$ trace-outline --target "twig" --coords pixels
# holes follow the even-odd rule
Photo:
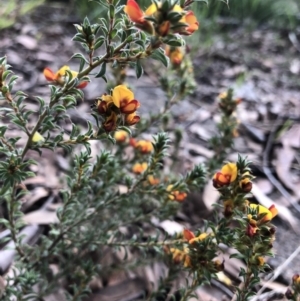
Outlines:
[[[275,280],[286,268],[291,262],[292,261],[297,257],[300,252],[300,244],[297,249],[279,266],[274,270],[273,274],[269,280],[265,283],[264,284],[259,291],[258,290],[257,296],[260,296],[269,283]],[[254,298],[250,300],[253,301],[258,300]]]

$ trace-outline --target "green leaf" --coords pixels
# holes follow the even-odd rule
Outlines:
[[[104,41],[104,37],[102,36],[100,36],[100,37],[96,39],[94,46],[94,50],[95,50],[99,48],[103,45]]]
[[[162,62],[165,67],[168,67],[169,63],[169,59],[165,54],[164,50],[161,48],[156,49],[153,53],[152,53],[150,57],[161,62]]]
[[[141,64],[140,60],[137,60],[135,66],[135,70],[137,78],[140,78],[143,74],[143,68]]]
[[[98,74],[96,74],[95,78],[103,77],[105,75],[106,71],[106,62],[103,62],[101,65],[100,70]]]

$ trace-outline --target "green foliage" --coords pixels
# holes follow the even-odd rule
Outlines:
[[[17,18],[27,13],[43,3],[45,1],[43,0],[4,0],[1,2],[0,19],[0,29],[6,28],[11,26],[15,23]]]

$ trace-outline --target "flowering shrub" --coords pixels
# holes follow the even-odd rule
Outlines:
[[[10,69],[6,57],[0,58],[0,95],[7,103],[0,110],[5,124],[0,126],[0,151],[3,159],[0,163],[1,201],[7,207],[7,215],[0,220],[1,228],[9,230],[10,236],[0,239],[3,246],[11,238],[15,260],[12,273],[7,274],[5,278],[6,285],[2,293],[3,300],[44,300],[45,296],[62,289],[68,300],[80,300],[91,293],[91,281],[96,277],[100,278],[113,269],[114,264],[100,265],[93,255],[97,252],[97,258],[103,259],[105,250],[115,250],[121,247],[128,253],[133,248],[137,248],[135,263],[125,257],[118,269],[129,269],[128,260],[134,268],[159,257],[169,269],[169,273],[156,290],[148,291],[147,300],[153,300],[166,295],[172,281],[184,273],[190,280],[180,292],[180,300],[187,300],[198,286],[208,282],[224,269],[226,263],[217,258],[222,252],[222,245],[233,247],[237,252],[231,256],[243,259],[247,266],[247,270],[241,270],[242,283],[236,290],[237,300],[246,300],[255,293],[254,286],[259,280],[259,273],[266,270],[265,257],[271,255],[275,229],[271,223],[277,212],[273,205],[268,209],[263,206],[249,203],[248,198],[252,188],[253,177],[247,159],[239,158],[237,162],[229,162],[221,167],[235,135],[237,122],[233,114],[240,100],[233,99],[231,90],[220,96],[219,106],[222,111],[222,120],[219,126],[219,134],[210,142],[216,153],[214,161],[208,162],[208,174],[204,165],[198,165],[184,175],[173,173],[164,173],[164,160],[172,143],[177,148],[181,139],[179,133],[172,142],[166,133],[159,133],[150,140],[141,138],[141,134],[156,121],[166,122],[164,115],[172,105],[193,91],[195,86],[191,65],[182,35],[192,35],[200,26],[190,6],[194,1],[154,1],[144,12],[135,0],[128,0],[124,8],[116,0],[97,0],[108,9],[107,19],[101,18],[98,24],[91,24],[86,17],[81,25],[75,25],[77,33],[73,39],[81,44],[85,53],[77,53],[72,57],[79,60],[78,72],[64,66],[54,73],[48,66],[44,70],[45,79],[49,82],[49,101],[36,97],[39,104],[38,113],[26,108],[27,95],[23,92],[13,90],[17,78]],[[24,180],[35,176],[30,167],[36,163],[28,150],[36,150],[42,158],[45,147],[52,150],[63,149],[71,158],[74,166],[62,180],[64,188],[59,191],[60,205],[57,210],[58,223],[50,225],[49,231],[32,246],[22,231],[25,225],[22,219],[22,198],[28,192]],[[173,217],[180,204],[186,200],[189,190],[202,188],[208,177],[220,196],[222,213],[212,222],[207,222],[205,228],[196,230],[186,229],[176,236],[165,235],[156,228],[152,218],[159,220]],[[126,72],[115,72],[128,66],[134,67],[138,78],[143,74],[142,60],[156,59],[167,67],[170,60],[171,66],[160,81],[166,96],[165,106],[159,114],[145,118],[138,114],[142,101],[135,98],[134,91],[125,84]],[[86,132],[71,121],[72,129],[69,133],[59,120],[71,120],[68,110],[75,107],[78,100],[83,98],[83,88],[88,89],[90,80],[106,80],[106,67],[109,63],[114,68],[116,84],[107,91],[100,91],[90,111],[95,120],[94,124],[88,121]],[[91,157],[91,140],[100,141],[102,150],[95,159]],[[26,138],[23,146],[9,133],[16,128]],[[142,231],[145,224],[159,232],[156,236],[148,235]],[[29,127],[29,121],[34,121],[34,127]],[[50,268],[55,262],[57,271]],[[298,285],[298,277],[293,284]]]

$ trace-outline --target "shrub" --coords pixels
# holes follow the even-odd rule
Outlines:
[[[2,228],[9,230],[10,236],[2,238],[1,245],[13,241],[8,246],[15,257],[13,272],[5,277],[6,285],[2,293],[3,300],[41,300],[61,287],[68,300],[80,300],[91,292],[90,282],[96,277],[102,277],[109,271],[116,269],[127,270],[159,260],[168,268],[168,273],[160,282],[157,289],[147,292],[147,300],[164,299],[170,291],[174,278],[187,277],[186,286],[180,289],[180,300],[187,300],[198,286],[208,282],[224,269],[225,262],[217,258],[223,251],[223,246],[233,247],[237,252],[231,256],[243,259],[247,268],[240,271],[242,282],[236,290],[237,300],[246,300],[255,293],[253,288],[260,279],[258,274],[267,268],[264,257],[271,254],[275,230],[270,221],[278,213],[273,205],[268,209],[248,202],[247,198],[251,192],[253,176],[246,159],[240,157],[237,162],[223,163],[230,148],[236,131],[237,122],[233,114],[240,100],[234,99],[232,90],[219,96],[219,102],[222,118],[218,128],[219,132],[210,144],[217,155],[205,165],[198,165],[184,175],[164,172],[164,160],[171,150],[175,158],[181,137],[180,131],[175,131],[172,140],[166,132],[158,132],[151,141],[142,139],[141,134],[158,121],[166,130],[168,119],[166,115],[172,105],[187,96],[195,88],[191,62],[184,50],[184,35],[192,35],[198,28],[198,22],[189,7],[193,0],[155,2],[144,12],[134,0],[128,0],[124,8],[115,0],[97,0],[99,4],[107,8],[107,17],[92,25],[87,17],[81,25],[75,25],[77,33],[72,40],[80,43],[85,52],[73,54],[73,58],[78,60],[78,72],[64,66],[56,72],[47,67],[44,71],[44,76],[49,82],[49,101],[36,96],[39,106],[38,113],[25,108],[27,95],[23,91],[12,92],[17,78],[10,69],[5,57],[0,59],[0,94],[7,104],[0,109],[4,123],[0,128],[0,150],[2,157],[0,164],[1,202],[7,207],[7,214],[0,220]],[[42,159],[44,149],[56,150],[63,149],[73,162],[72,169],[65,174],[62,180],[64,188],[58,192],[62,203],[57,210],[58,222],[51,225],[49,231],[40,237],[35,245],[29,243],[30,237],[24,231],[22,200],[27,191],[24,181],[36,175],[30,169],[36,162],[31,156],[29,150],[38,152]],[[212,178],[212,184],[219,191],[221,203],[217,205],[219,213],[214,221],[207,221],[204,228],[193,231],[185,228],[180,234],[166,235],[158,228],[153,220],[172,218],[191,189],[201,189],[208,178]],[[169,69],[160,79],[166,98],[165,104],[160,113],[143,119],[137,112],[142,103],[134,97],[134,91],[124,84],[127,65],[135,69],[137,79],[143,75],[143,62],[151,59],[157,60]],[[92,71],[96,74],[94,80],[107,80],[107,65],[112,65],[115,82],[107,92],[101,90],[91,110],[95,123],[87,122],[87,129],[83,130],[72,121],[69,112],[83,96],[83,88],[88,89]],[[114,263],[98,264],[108,251],[112,252],[122,249],[125,253],[121,264]],[[91,155],[91,140],[97,140],[102,150],[94,159]],[[16,128],[26,139],[26,143],[20,147],[17,139],[9,133]],[[70,122],[73,129],[69,133],[63,126]],[[151,229],[150,234],[144,230],[145,224]],[[29,121],[34,121],[34,128],[29,128]],[[56,271],[50,268],[55,263],[58,267]],[[134,251],[134,258],[127,255]]]

